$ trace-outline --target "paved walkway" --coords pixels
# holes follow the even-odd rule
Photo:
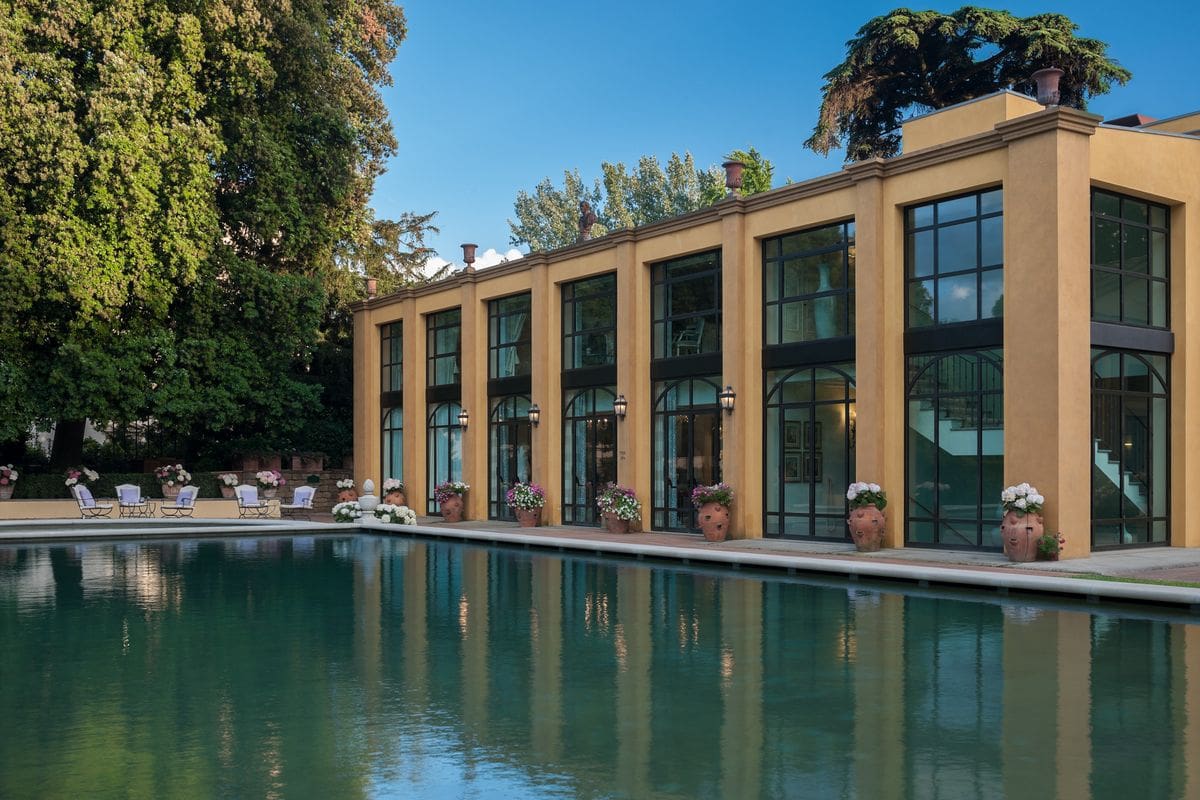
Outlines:
[[[711,544],[698,535],[662,532],[629,534],[614,534],[599,528],[567,526],[548,526],[522,529],[516,523],[474,520],[448,524],[435,517],[421,517],[417,522],[422,525],[480,531],[520,532],[528,535],[585,540],[593,542],[609,541],[636,544],[837,559],[862,559],[866,561],[1037,575],[1096,575],[1110,577],[1187,582],[1200,584],[1200,548],[1179,548],[1157,547],[1134,550],[1104,552],[1085,558],[1054,562],[1012,563],[1001,553],[904,548],[884,549],[876,553],[858,553],[852,543],[821,542],[775,539],[745,539]]]

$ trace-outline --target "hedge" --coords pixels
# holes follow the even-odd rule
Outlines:
[[[15,482],[13,499],[71,499],[72,495],[65,483],[65,474],[36,474],[32,475],[25,473]],[[100,498],[111,498],[116,496],[115,485],[132,484],[140,486],[144,495],[153,499],[162,497],[159,483],[152,473],[116,473],[102,474],[98,482],[90,487],[93,495]],[[191,484],[200,488],[200,498],[221,497],[221,485],[217,476],[222,473],[193,473]]]

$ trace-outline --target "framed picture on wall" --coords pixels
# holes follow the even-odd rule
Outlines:
[[[798,482],[806,480],[803,474],[804,470],[804,457],[799,453],[784,454],[783,461],[783,478],[785,482]]]
[[[786,449],[799,449],[803,447],[804,422],[800,421],[784,421],[783,444]]]

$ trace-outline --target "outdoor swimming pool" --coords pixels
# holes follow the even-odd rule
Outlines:
[[[946,595],[415,539],[329,536],[0,547],[0,797],[533,797],[1181,798],[1200,796],[1200,627],[1181,616],[999,598],[993,595]]]

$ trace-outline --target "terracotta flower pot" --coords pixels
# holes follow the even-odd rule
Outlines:
[[[881,510],[874,505],[870,505],[852,509],[848,518],[847,523],[853,540],[859,552],[875,552],[880,549],[885,529],[885,518]]]
[[[358,497],[357,491],[352,488],[344,489],[339,490],[337,497],[338,502],[349,502],[356,501]]]
[[[515,516],[521,527],[536,527],[540,525],[541,508],[533,509],[514,509]]]
[[[459,522],[463,520],[464,504],[463,496],[455,494],[440,503],[440,511],[445,522]]]
[[[1002,533],[1003,551],[1011,562],[1022,563],[1035,561],[1038,551],[1037,542],[1044,532],[1043,519],[1040,515],[1032,514],[1021,515],[1014,511],[1010,511],[1005,514],[1002,524]]]
[[[11,484],[0,486],[0,500],[6,500],[11,499],[15,487]]]
[[[709,502],[702,505],[699,509],[697,515],[697,523],[707,541],[714,542],[724,541],[729,533],[731,517],[729,508],[721,503]]]
[[[182,487],[179,483],[172,485],[162,484],[161,486],[163,497],[167,499],[173,499],[177,498]]]
[[[401,490],[391,490],[385,494],[383,503],[398,506],[406,506],[406,494]]]
[[[233,499],[235,496],[235,491],[233,486],[221,485],[221,491],[222,497],[228,499]]]
[[[630,521],[621,519],[613,513],[604,513],[603,518],[604,526],[609,532],[617,534],[626,534],[630,533]]]

